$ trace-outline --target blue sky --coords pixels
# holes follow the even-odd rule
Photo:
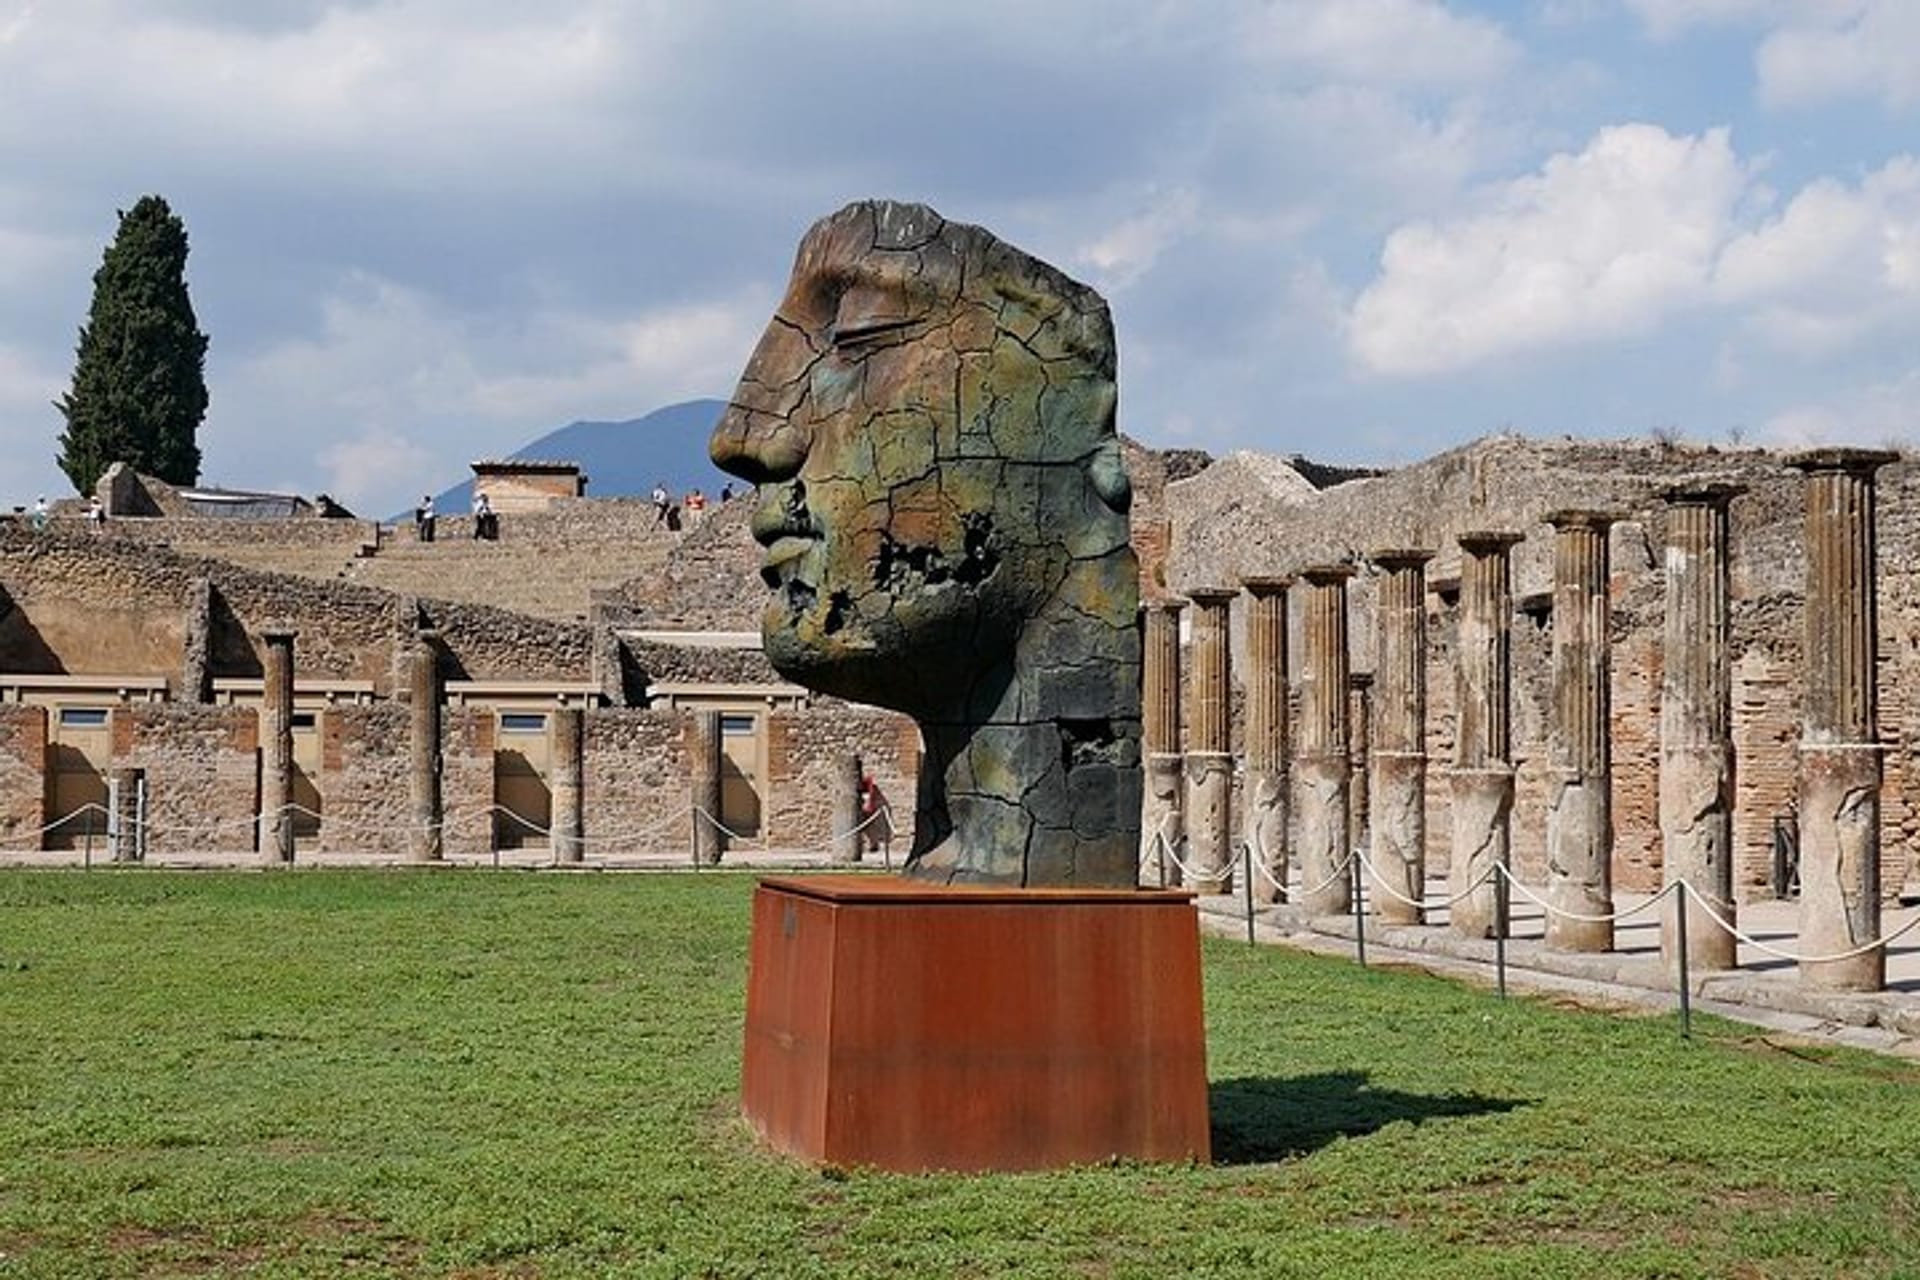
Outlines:
[[[1920,14],[1916,0],[1270,0],[1266,3],[975,0],[965,5],[644,0],[0,0],[0,502],[66,490],[52,459],[75,335],[116,210],[154,190],[188,221],[193,295],[211,342],[207,480],[331,493],[364,510],[387,510],[554,425],[728,392],[782,286],[797,238],[814,218],[864,195],[917,199],[994,231],[1103,289],[1121,333],[1121,427],[1153,444],[1304,452],[1331,460],[1405,462],[1493,430],[1615,436],[1670,429],[1707,442],[1906,441],[1920,429]]]

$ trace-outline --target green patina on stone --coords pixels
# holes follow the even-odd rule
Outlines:
[[[1115,431],[1115,353],[1109,309],[1098,293],[976,227],[949,222],[924,205],[862,201],[817,222],[802,240],[787,292],[748,364],[710,447],[716,464],[760,486],[753,535],[768,549],[762,574],[772,593],[763,617],[764,648],[775,670],[809,688],[913,715],[926,744],[907,874],[928,880],[1038,886],[1134,886],[1141,793],[1137,564],[1127,539],[1130,491]]]

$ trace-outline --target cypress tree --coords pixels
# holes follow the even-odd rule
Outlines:
[[[81,328],[71,389],[56,404],[68,424],[61,436],[59,463],[80,494],[89,494],[106,467],[117,460],[173,484],[190,485],[198,481],[201,456],[195,437],[209,402],[203,373],[208,337],[199,331],[185,280],[188,240],[186,229],[162,197],[149,195],[119,214],[119,227],[94,278],[94,292],[86,325]]]

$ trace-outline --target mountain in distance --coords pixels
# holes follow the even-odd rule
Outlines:
[[[505,456],[518,459],[577,462],[588,477],[588,497],[646,496],[658,482],[677,498],[697,486],[711,498],[728,482],[740,490],[742,482],[719,471],[708,459],[708,440],[727,403],[720,399],[697,399],[667,406],[626,421],[577,421],[534,439]],[[465,514],[471,507],[471,476],[435,496],[436,509],[443,514]]]

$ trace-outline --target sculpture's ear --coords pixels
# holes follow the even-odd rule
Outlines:
[[[1109,439],[1097,448],[1088,461],[1088,474],[1095,492],[1112,511],[1123,514],[1129,510],[1132,496],[1131,484],[1117,440]]]

